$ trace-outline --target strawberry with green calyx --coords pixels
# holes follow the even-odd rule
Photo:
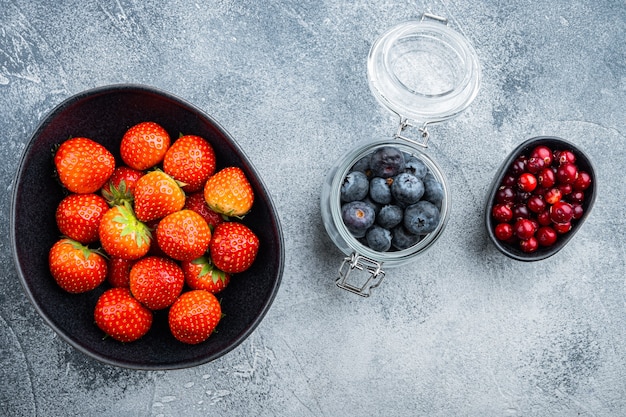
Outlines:
[[[184,275],[182,270],[178,264],[171,259],[154,256],[148,256],[137,261],[132,267],[130,271],[130,289],[133,296],[144,305],[152,310],[160,310],[171,306],[181,293],[184,285]]]
[[[256,234],[248,227],[242,223],[236,222],[225,222],[218,225],[214,231],[209,248],[211,260],[216,267],[227,273],[233,274],[242,272],[248,269],[253,263],[256,258],[259,249],[260,241]]]
[[[206,340],[214,331],[222,317],[221,307],[219,301],[214,294],[204,290],[192,290],[182,294],[171,307],[168,313],[168,322],[172,335],[181,342],[188,344],[197,344]]]
[[[137,217],[140,221],[145,222],[159,219],[182,209],[185,203],[185,194],[180,185],[174,179],[164,172],[159,170],[154,170],[142,176],[137,182],[135,186],[134,197],[134,209]]]
[[[128,166],[139,171],[143,171],[153,167],[161,162],[170,146],[171,142],[170,136],[164,128],[155,122],[142,122],[128,129],[122,138],[120,146],[120,152],[123,162]]]
[[[231,275],[224,272],[215,267],[207,256],[202,256],[191,261],[182,262],[181,266],[185,276],[185,281],[188,287],[195,290],[201,289],[216,294],[226,288],[230,281]]]
[[[64,141],[56,150],[54,156],[54,162],[58,179],[65,188],[71,192],[81,194],[97,192],[106,182],[115,170],[115,160],[113,155],[105,147],[91,139],[83,137],[75,137]]]
[[[163,170],[177,180],[185,184],[183,188],[184,192],[193,192],[201,190],[204,184],[209,177],[214,174],[216,166],[216,159],[214,151],[211,145],[203,137],[192,135],[187,135],[179,137],[171,146],[166,153],[163,162]]]
[[[97,326],[108,336],[120,342],[132,342],[137,340],[144,336],[150,329],[153,321],[153,315],[151,311],[134,298],[132,296],[128,288],[111,288],[103,293],[99,298],[94,309],[94,319]]]
[[[216,212],[231,217],[242,217],[250,211],[254,201],[254,193],[252,187],[244,173],[239,167],[232,166],[223,169],[217,172],[206,181],[203,191],[206,202],[211,209]]]
[[[98,230],[100,222],[105,212],[110,208],[104,198],[96,194],[90,193],[88,194],[71,194],[65,197],[58,205],[55,214],[56,223],[61,234],[79,242],[85,244],[94,243],[98,238]]]
[[[74,240],[67,238],[62,238],[51,247],[48,258],[49,268],[52,276],[58,285],[67,292],[76,294],[91,291],[103,283],[107,275],[107,263],[105,258],[101,254]]]
[[[112,175],[102,188],[101,191],[102,196],[106,199],[110,206],[120,205],[126,202],[132,203],[134,194],[135,185],[139,178],[144,175],[144,173],[126,166],[121,166],[116,168]]]
[[[117,206],[111,207],[104,215],[100,223],[99,230],[99,238],[103,248],[109,256],[130,260],[138,259],[144,256],[150,248],[152,237],[151,231],[144,223],[138,220],[129,204],[124,204]]]
[[[211,238],[211,231],[205,220],[195,211],[183,209],[167,215],[158,224],[155,234],[158,245],[164,253],[175,260],[184,261],[190,261],[203,255],[208,249]]]

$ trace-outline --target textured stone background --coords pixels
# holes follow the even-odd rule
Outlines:
[[[0,0],[0,177],[3,194],[0,204],[0,415],[7,416],[259,416],[626,416],[625,187],[626,143],[626,3],[622,0],[497,1],[254,1],[118,0],[39,2],[20,0]],[[105,366],[72,349],[47,327],[26,298],[17,277],[8,240],[11,185],[21,152],[41,117],[62,100],[85,89],[120,82],[142,83],[165,89],[199,106],[219,120],[247,152],[273,194],[284,228],[286,263],[281,289],[268,315],[249,339],[225,357],[200,367],[168,372],[140,372]],[[425,10],[444,15],[475,44],[483,69],[482,90],[471,108],[455,120],[433,127],[429,153],[447,173],[452,193],[452,213],[443,237],[411,266],[388,271],[388,278],[369,300],[337,289],[333,284],[342,254],[332,246],[320,221],[319,194],[325,171],[343,152],[368,140],[392,136],[397,121],[376,103],[366,84],[365,61],[371,43],[382,31],[403,20],[418,17]],[[591,217],[567,247],[550,259],[526,265],[503,257],[488,240],[482,224],[484,198],[494,172],[509,151],[526,138],[547,133],[570,139],[591,155],[598,173],[598,198]]]

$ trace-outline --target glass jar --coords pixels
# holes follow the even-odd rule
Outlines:
[[[480,69],[476,52],[466,39],[448,26],[447,20],[437,16],[423,14],[422,19],[401,23],[382,34],[371,47],[367,63],[368,83],[373,94],[381,104],[399,117],[399,126],[391,138],[370,142],[349,151],[332,166],[327,175],[321,191],[321,212],[324,225],[329,236],[335,245],[346,255],[339,269],[339,276],[336,281],[337,286],[365,297],[370,296],[370,290],[380,285],[386,274],[382,266],[394,267],[408,263],[427,249],[439,238],[448,221],[450,195],[447,181],[440,168],[432,158],[425,153],[429,137],[428,124],[444,121],[456,116],[469,106],[478,93],[480,82]],[[421,160],[442,186],[444,195],[440,209],[440,220],[434,231],[425,235],[414,245],[406,249],[380,252],[371,249],[353,236],[342,221],[340,191],[343,180],[358,160],[385,146],[392,146]],[[407,135],[408,129],[417,127],[417,134]]]

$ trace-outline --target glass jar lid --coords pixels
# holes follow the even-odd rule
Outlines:
[[[371,47],[368,58],[368,82],[373,93],[380,103],[401,117],[424,124],[442,121],[454,117],[467,108],[477,95],[480,84],[480,68],[476,51],[465,37],[449,27],[445,19],[425,14],[422,20],[408,21],[391,28],[379,37]]]

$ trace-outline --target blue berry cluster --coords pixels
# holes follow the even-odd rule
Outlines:
[[[407,249],[421,240],[423,236],[434,231],[440,222],[440,210],[444,195],[443,187],[422,160],[415,156],[404,152],[392,146],[384,146],[357,161],[343,180],[340,191],[342,220],[351,234],[373,250],[381,252]]]

